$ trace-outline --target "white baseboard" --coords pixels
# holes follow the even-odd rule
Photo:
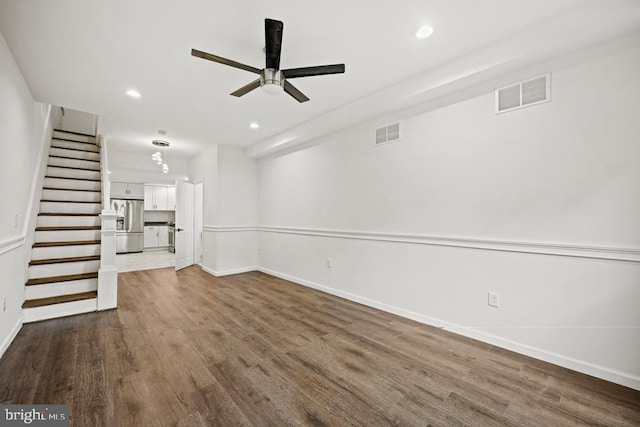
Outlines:
[[[465,327],[383,303],[329,287],[320,284],[265,268],[259,267],[258,271],[343,298],[428,325],[440,328],[464,336],[540,360],[635,389],[640,391],[640,377],[555,353],[503,338],[475,329]]]
[[[237,274],[250,272],[258,270],[258,267],[252,266],[254,267],[246,267],[221,271],[216,271],[202,265],[201,266],[202,270],[216,277],[220,277]]]
[[[2,357],[13,341],[21,329],[23,323],[21,315],[17,320],[14,326],[9,335],[2,343],[0,347],[0,358]]]

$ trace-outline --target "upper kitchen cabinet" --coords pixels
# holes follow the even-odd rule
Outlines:
[[[144,207],[146,211],[161,210],[175,210],[175,187],[160,186],[152,185],[144,185]]]
[[[135,183],[115,182],[110,182],[110,197],[113,199],[135,199],[142,200],[145,196],[145,188],[144,184]]]
[[[174,186],[170,186],[172,187],[167,187],[167,209],[170,210],[176,210],[176,187]]]

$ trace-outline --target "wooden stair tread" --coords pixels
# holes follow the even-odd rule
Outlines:
[[[83,152],[99,154],[99,151],[90,150],[86,150],[75,148],[64,147],[64,146],[51,145],[51,148],[61,149],[68,150]],[[83,142],[77,141],[72,141],[74,142],[78,142],[82,143]]]
[[[83,144],[85,144],[98,147],[96,143],[94,142],[80,141],[72,139],[61,137],[55,137],[55,136],[51,139],[54,140],[59,140],[63,141],[72,142]]]
[[[96,217],[100,216],[100,214],[92,213],[67,213],[45,212],[41,212],[37,215],[40,216],[68,216],[75,217],[73,216],[92,217]]]
[[[99,201],[81,201],[61,200],[56,200],[46,199],[42,199],[41,202],[45,202],[62,203],[87,203],[100,204],[103,202]]]
[[[29,279],[25,285],[27,286],[61,282],[89,279],[98,278],[98,272],[91,272],[93,273],[71,274],[73,275],[54,276],[46,277]]]
[[[51,167],[67,169],[80,170],[96,172],[100,172],[100,170],[98,169],[94,169],[75,167],[69,166],[55,165],[47,164],[47,167]]]
[[[100,190],[81,189],[61,188],[47,187],[43,187],[43,190],[47,190],[64,191],[78,191],[91,192],[95,192],[99,193],[102,191]]]
[[[65,303],[84,300],[90,299],[97,298],[97,290],[88,292],[66,295],[59,296],[39,299],[29,300],[25,301],[22,308],[32,308],[39,307],[56,304]]]
[[[93,255],[91,256],[83,256],[60,258],[52,258],[48,259],[32,260],[28,265],[41,265],[61,263],[77,262],[90,261],[100,260],[100,255]]]
[[[34,243],[32,247],[37,248],[48,247],[63,246],[88,245],[101,244],[101,240],[85,240],[81,241],[69,241],[47,242],[40,242]]]
[[[55,155],[49,155],[50,158],[57,158],[73,160],[85,161],[94,162],[100,163],[100,160],[90,159],[81,159],[72,157]]]
[[[95,138],[96,136],[97,135],[93,135],[79,132],[64,130],[60,129],[55,129],[54,127],[53,131],[54,131],[71,134],[83,136],[91,137]]]
[[[100,230],[102,226],[96,226],[40,226],[35,228],[35,231],[58,231],[91,230]]]
[[[45,175],[45,178],[60,179],[77,180],[81,181],[85,181],[100,182],[101,180],[102,179],[83,178],[71,177],[55,176],[49,175]]]

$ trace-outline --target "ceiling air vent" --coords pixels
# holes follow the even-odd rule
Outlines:
[[[551,73],[540,76],[495,90],[495,113],[497,114],[550,101],[551,99]]]
[[[393,124],[376,129],[376,143],[375,141],[376,146],[379,145],[400,140],[400,130],[399,123],[395,123]]]

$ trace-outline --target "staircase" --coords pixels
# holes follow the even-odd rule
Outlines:
[[[25,301],[23,305],[24,323],[31,322],[93,311],[97,311],[98,271],[100,267],[100,236],[101,188],[100,151],[93,136],[54,130],[46,172],[29,268],[29,277],[25,287]]]

